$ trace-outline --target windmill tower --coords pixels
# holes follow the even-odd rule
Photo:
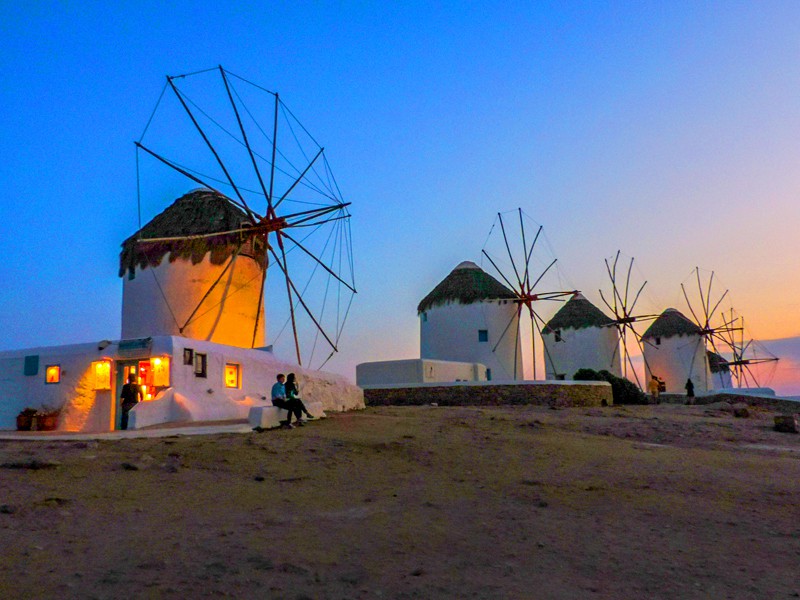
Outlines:
[[[221,194],[208,190],[196,190],[181,197],[124,242],[120,258],[120,275],[123,279],[122,338],[127,339],[161,335],[176,335],[241,347],[262,347],[265,342],[264,311],[260,299],[265,248],[263,244],[246,242],[239,233],[226,233],[240,228],[248,216]],[[152,242],[146,246],[136,245],[139,239],[162,239],[161,243]]]
[[[487,367],[487,378],[496,380],[523,379],[522,370],[515,367],[521,364],[521,350],[518,332],[519,328],[518,311],[514,293],[474,263],[467,261],[461,263],[418,304],[418,314],[420,318],[420,358],[425,359],[480,363]]]
[[[575,372],[583,367],[597,371],[606,370],[621,378],[621,367],[618,332],[614,326],[614,321],[579,293],[568,300],[560,310],[542,327],[542,338],[545,349],[546,380],[572,379]]]
[[[705,347],[703,343],[703,332],[700,327],[674,308],[668,308],[654,321],[642,336],[646,380],[655,375],[666,383],[666,393],[684,393],[687,379],[691,379],[697,392],[708,390],[710,379],[707,364]]]
[[[136,146],[140,224],[137,232],[123,243],[119,269],[124,281],[122,337],[177,335],[248,348],[277,343],[285,329],[291,333],[290,349],[299,364],[322,366],[335,354],[355,291],[349,222],[350,216],[323,149],[277,94],[220,67],[167,78],[158,102]],[[203,187],[182,196],[142,227],[142,199],[162,198],[165,189],[185,189],[189,182]],[[265,300],[283,303],[288,317],[273,339],[266,340]],[[266,292],[270,285],[277,286],[273,293]]]

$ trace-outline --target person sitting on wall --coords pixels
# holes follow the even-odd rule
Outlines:
[[[285,428],[292,428],[291,419],[293,412],[295,416],[295,421],[298,425],[302,425],[301,416],[303,411],[302,404],[298,399],[293,399],[287,398],[285,383],[286,379],[283,373],[279,373],[276,378],[276,383],[272,386],[271,395],[272,405],[287,411],[287,419],[281,422],[281,426]]]
[[[653,403],[658,405],[660,402],[659,398],[660,392],[660,384],[659,380],[656,375],[652,375],[650,380],[647,386],[648,390],[651,395]]]
[[[141,388],[136,384],[136,374],[129,374],[128,381],[123,387],[120,395],[122,412],[120,430],[127,430],[128,426],[129,412],[142,400],[143,396]]]
[[[300,397],[298,384],[294,372],[287,375],[285,386],[286,397],[291,401],[296,401],[301,410],[305,415],[307,420],[313,420],[314,418],[307,410]],[[302,420],[297,422],[302,426]]]

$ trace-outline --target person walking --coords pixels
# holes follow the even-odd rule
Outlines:
[[[129,412],[142,400],[143,396],[141,388],[136,384],[136,374],[129,374],[128,381],[123,387],[120,395],[122,412],[120,430],[128,430]]]
[[[687,398],[687,404],[694,404],[695,393],[694,390],[694,385],[691,379],[692,378],[688,378],[685,385],[686,392]]]
[[[300,396],[298,384],[294,373],[289,373],[286,380],[285,389],[287,399],[296,401],[303,414],[305,414],[307,420],[313,420],[314,418],[307,410]],[[298,421],[298,424],[302,425],[302,421]]]
[[[659,404],[660,402],[659,398],[660,392],[660,383],[656,375],[652,375],[647,387],[651,395],[654,404]]]
[[[284,374],[280,373],[276,377],[276,383],[272,386],[271,395],[272,405],[287,411],[287,420],[281,421],[281,425],[285,428],[292,428],[291,419],[293,412],[295,416],[295,421],[298,425],[302,425],[301,416],[303,409],[301,408],[302,404],[299,400],[293,399],[287,397],[286,382],[286,378]]]

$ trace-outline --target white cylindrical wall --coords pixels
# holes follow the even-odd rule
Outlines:
[[[246,348],[265,346],[265,329],[263,303],[260,311],[257,330],[254,335],[262,278],[262,269],[252,258],[240,255],[207,297],[188,324],[184,326],[192,313],[224,269],[226,264],[217,265],[210,263],[208,253],[201,262],[195,265],[183,258],[170,263],[166,257],[158,267],[137,268],[133,279],[123,277],[122,338],[126,339],[164,335],[176,335]]]
[[[703,392],[713,387],[707,365],[705,348],[702,336],[696,335],[679,335],[668,337],[659,337],[660,344],[656,345],[656,338],[644,338],[644,355],[646,366],[646,380],[650,380],[653,374],[663,380],[666,385],[666,392],[680,394],[685,393],[685,386],[687,379],[691,378],[694,385],[695,392]]]
[[[616,327],[588,327],[576,329],[559,329],[560,341],[556,341],[555,332],[543,333],[542,337],[545,347],[546,379],[559,379],[562,374],[565,380],[572,380],[575,372],[583,367],[597,371],[606,370],[617,376],[622,376],[618,333]]]
[[[465,304],[454,302],[433,307],[420,314],[420,358],[483,364],[489,369],[493,380],[524,379],[519,336],[519,320],[516,303],[511,300],[488,300]],[[480,341],[480,330],[486,331],[486,341]]]

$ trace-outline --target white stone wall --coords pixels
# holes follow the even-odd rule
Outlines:
[[[263,303],[254,345],[253,338],[262,277],[261,269],[253,259],[240,255],[210,294],[187,326],[180,331],[198,304],[225,268],[225,264],[215,265],[210,262],[208,253],[200,264],[194,265],[189,261],[180,259],[170,263],[167,256],[159,266],[136,270],[134,279],[129,279],[127,274],[123,277],[122,338],[127,339],[165,335],[176,335],[247,348],[264,346],[266,334]]]
[[[665,382],[667,393],[685,393],[685,386],[687,379],[691,378],[694,385],[695,393],[704,392],[713,387],[712,381],[708,369],[703,338],[698,335],[680,335],[669,337],[660,337],[661,345],[655,345],[655,338],[644,338],[644,356],[646,364],[645,373],[646,381],[650,380],[653,373]]]
[[[340,411],[364,408],[363,391],[339,375],[305,369],[278,360],[269,352],[221,345],[216,343],[171,336],[160,336],[152,339],[151,347],[132,355],[121,355],[117,343],[95,343],[0,352],[0,429],[15,429],[17,414],[25,408],[61,408],[59,429],[69,431],[107,431],[113,428],[116,417],[119,391],[116,387],[118,362],[167,356],[170,360],[170,386],[162,391],[161,399],[167,399],[158,407],[147,407],[147,424],[154,424],[160,418],[192,421],[246,418],[249,407],[259,403],[269,403],[271,388],[278,373],[294,372],[299,379],[301,395],[305,400],[321,402],[325,411]],[[112,361],[111,390],[95,390],[92,363],[106,358]],[[207,354],[207,377],[196,377],[193,365],[183,365],[183,348]],[[241,385],[237,388],[226,388],[224,382],[224,366],[228,361],[241,367]],[[24,359],[25,355],[40,355],[39,372],[33,376],[24,376]],[[45,384],[45,367],[50,364],[61,365],[61,383]]]
[[[616,327],[589,327],[578,329],[564,329],[560,330],[561,341],[555,341],[555,333],[546,333],[541,336],[546,349],[545,355],[546,375],[547,380],[557,379],[557,375],[563,374],[566,380],[571,380],[578,369],[585,368],[592,369],[597,371],[606,370],[617,376],[622,376],[619,336]]]
[[[409,383],[471,381],[486,381],[486,367],[482,364],[422,359],[409,359],[407,360],[385,361],[358,364],[356,368],[356,383],[362,387]]]
[[[521,355],[521,346],[518,335],[519,321],[517,314],[517,304],[510,300],[493,300],[469,304],[451,303],[431,308],[420,316],[420,355],[422,359],[428,359],[483,364],[490,370],[492,381],[524,379]],[[479,330],[488,330],[488,342],[479,342]],[[497,349],[493,350],[508,325],[508,329]]]
[[[59,428],[67,430],[108,431],[113,423],[112,390],[95,390],[92,363],[106,358],[108,348],[100,350],[97,343],[90,343],[52,347],[44,347],[13,351],[0,352],[0,429],[16,429],[16,415],[26,408],[42,409],[46,408],[55,409],[62,408]],[[25,355],[39,355],[38,374],[29,376],[24,375],[24,359]],[[48,365],[59,365],[61,369],[61,379],[59,383],[45,384],[45,370]]]

